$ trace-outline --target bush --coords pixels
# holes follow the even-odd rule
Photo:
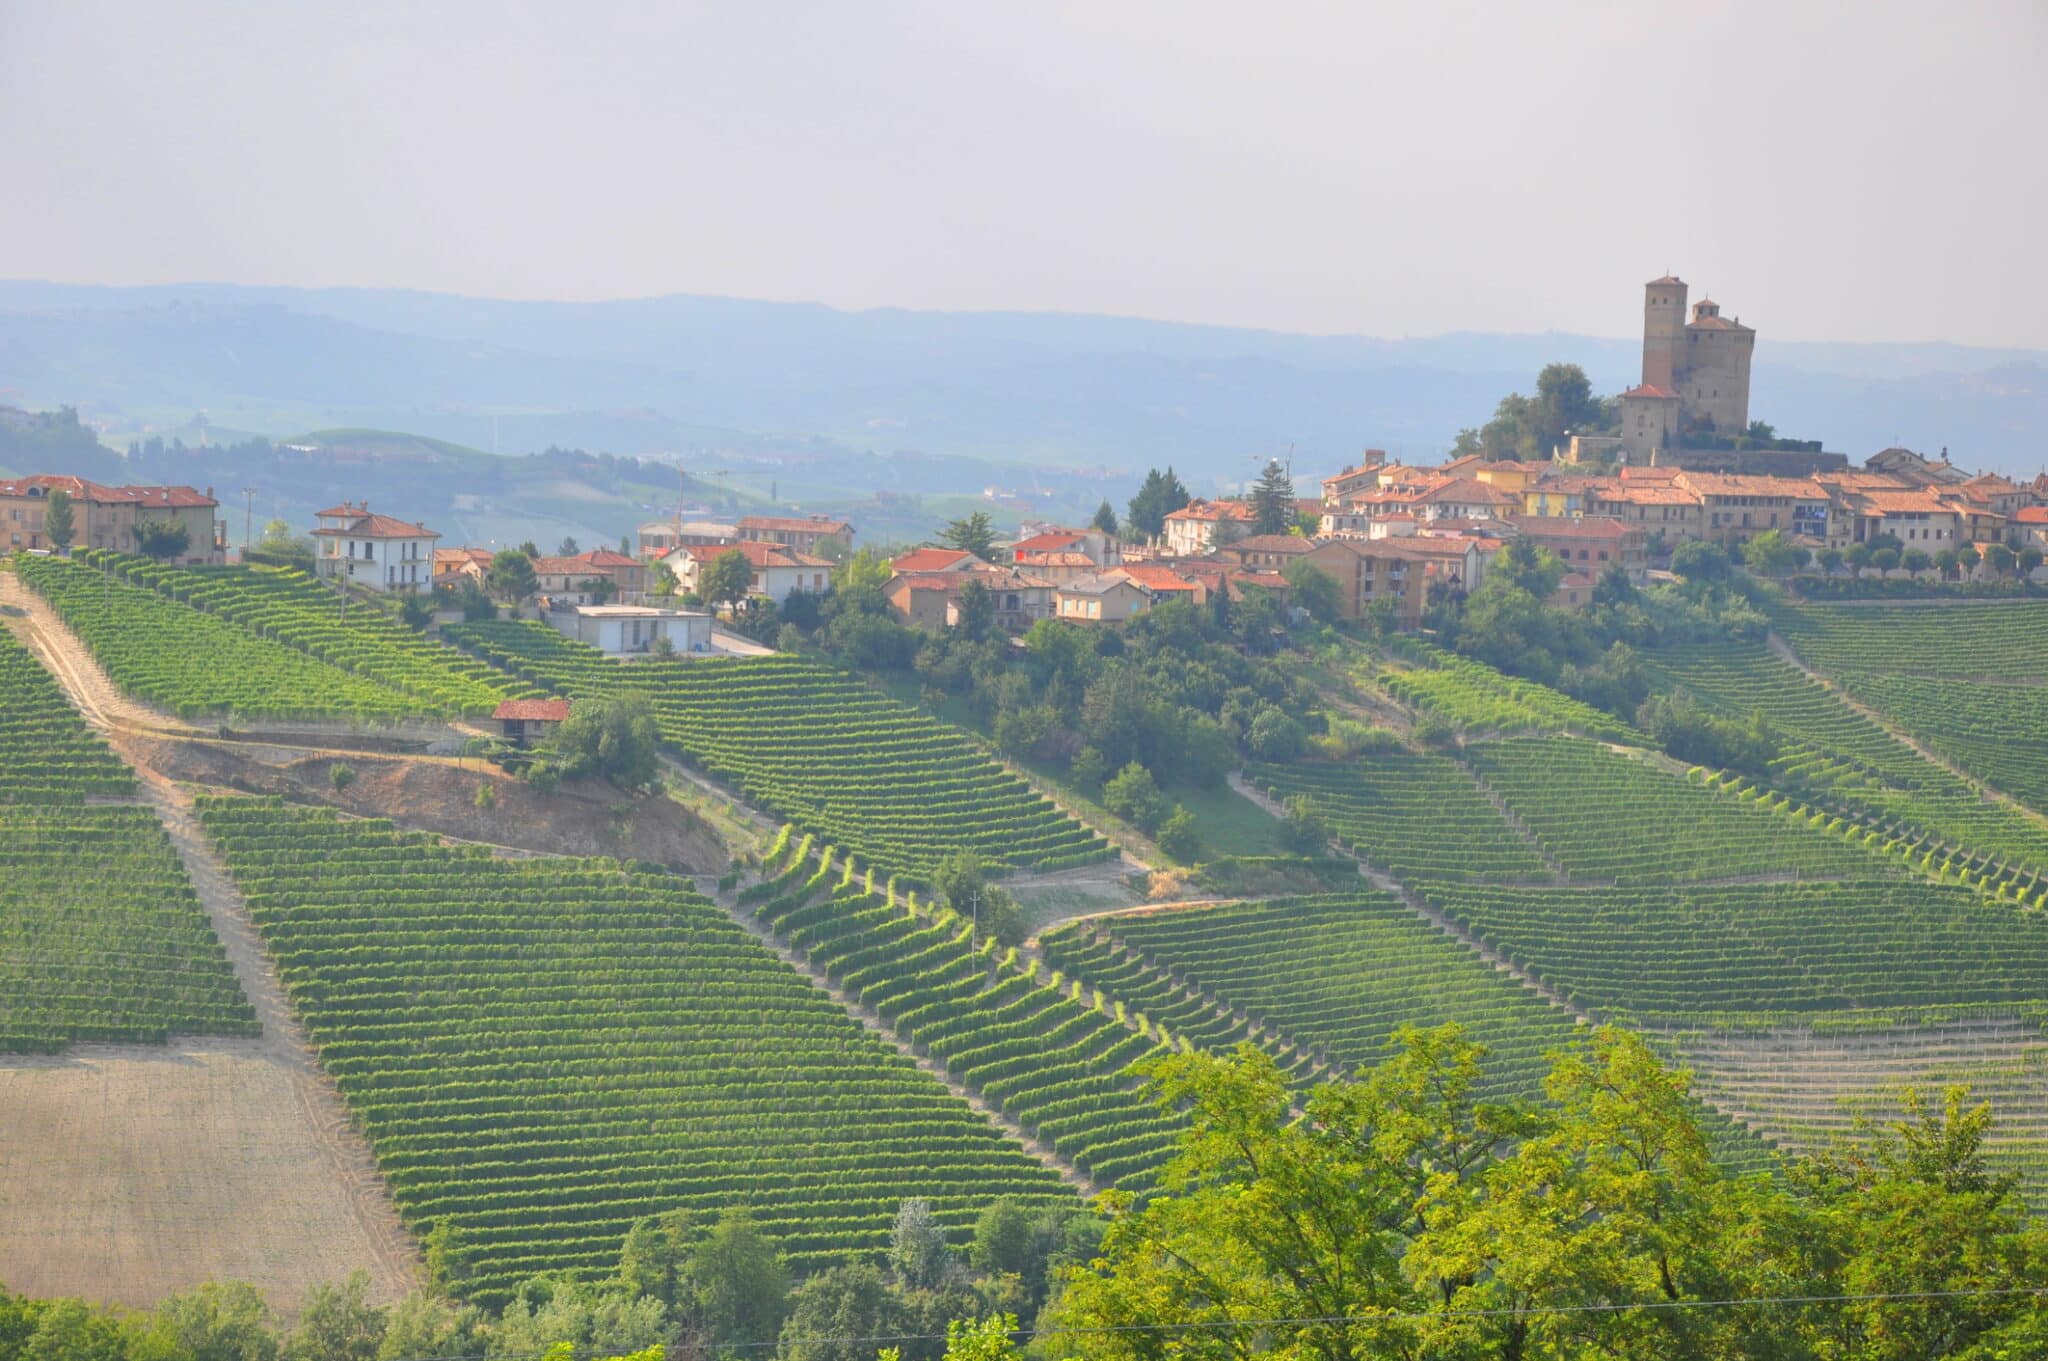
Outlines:
[[[1158,828],[1167,816],[1168,807],[1151,774],[1142,764],[1132,760],[1102,787],[1103,805],[1111,812],[1149,833]]]
[[[1246,739],[1251,754],[1262,760],[1280,762],[1292,760],[1300,755],[1304,745],[1305,735],[1301,725],[1288,715],[1277,708],[1268,707],[1261,710],[1251,725]]]
[[[1162,851],[1173,859],[1186,863],[1192,863],[1199,857],[1201,842],[1194,817],[1183,806],[1175,805],[1171,813],[1158,827],[1156,841]]]
[[[345,790],[356,780],[356,774],[352,768],[345,764],[337,764],[330,769],[330,779],[333,789],[338,792]]]
[[[1069,773],[1073,781],[1084,788],[1100,788],[1108,774],[1107,762],[1100,751],[1092,746],[1083,746],[1070,762]]]

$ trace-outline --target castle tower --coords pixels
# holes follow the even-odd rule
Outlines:
[[[1684,348],[1676,369],[1674,386],[1684,400],[1686,413],[1721,433],[1738,433],[1747,428],[1751,363],[1756,331],[1722,315],[1718,304],[1705,297],[1694,306],[1692,321],[1685,327]]]
[[[1646,284],[1642,384],[1676,391],[1676,373],[1684,364],[1686,320],[1687,285],[1675,276],[1667,275]]]

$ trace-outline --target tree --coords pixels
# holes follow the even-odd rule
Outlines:
[[[61,551],[68,550],[75,536],[75,517],[71,495],[66,491],[57,488],[51,492],[46,502],[44,518],[44,533],[54,547]]]
[[[968,913],[972,900],[987,886],[990,867],[989,862],[977,852],[968,848],[960,848],[948,853],[937,862],[931,874],[932,885],[943,903],[957,912]]]
[[[1149,770],[1137,761],[1131,761],[1103,785],[1102,804],[1111,812],[1129,821],[1148,833],[1158,827],[1167,815],[1168,807]]]
[[[1829,547],[1822,550],[1818,558],[1824,572],[1831,576],[1836,572],[1840,570],[1844,562],[1844,553],[1839,548]]]
[[[1761,420],[1753,420],[1748,427],[1746,432],[1747,438],[1753,441],[1768,443],[1776,440],[1776,433],[1773,426]]]
[[[905,1285],[915,1289],[927,1289],[938,1286],[955,1264],[943,1225],[938,1220],[928,1200],[918,1197],[902,1201],[892,1232],[889,1254],[890,1267]]]
[[[531,556],[521,550],[508,548],[496,551],[486,575],[486,581],[491,591],[506,601],[515,605],[533,596],[539,587]]]
[[[623,1286],[633,1294],[659,1300],[665,1308],[673,1311],[681,1301],[687,1279],[693,1230],[689,1210],[679,1208],[637,1221],[628,1232],[622,1245],[618,1276]]]
[[[1153,539],[1163,534],[1165,516],[1188,505],[1192,497],[1170,465],[1162,472],[1156,469],[1149,470],[1139,490],[1129,502],[1125,522],[1126,533],[1134,539]]]
[[[718,554],[700,570],[697,588],[698,595],[715,607],[721,603],[734,608],[751,593],[754,569],[746,554],[738,549],[732,549]]]
[[[994,562],[995,529],[990,515],[983,511],[974,511],[966,516],[950,521],[941,529],[938,537],[941,544],[959,551],[968,553],[985,561]]]
[[[1910,573],[1917,575],[1925,571],[1930,567],[1932,560],[1925,551],[1918,549],[1909,549],[1902,556],[1902,566]]]
[[[1023,1355],[1012,1337],[1018,1330],[1017,1318],[1007,1313],[993,1313],[977,1321],[953,1320],[948,1322],[945,1361],[1023,1361]]]
[[[878,1345],[870,1339],[905,1336],[912,1331],[910,1313],[899,1292],[892,1290],[880,1271],[869,1263],[832,1267],[807,1278],[790,1299],[789,1315],[780,1332],[780,1355],[788,1361],[874,1361]]]
[[[1116,514],[1109,500],[1105,498],[1100,504],[1092,519],[1092,527],[1114,538],[1120,532]]]
[[[1780,530],[1772,529],[1753,536],[1742,548],[1743,561],[1750,571],[1760,576],[1776,578],[1788,574],[1795,563],[1795,545]]]
[[[834,578],[834,590],[842,595],[854,592],[882,588],[889,581],[893,570],[887,556],[873,546],[864,546],[849,557]]]
[[[1688,540],[1676,546],[1672,558],[1672,571],[1690,583],[1697,584],[1723,581],[1729,576],[1732,564],[1726,550],[1718,544],[1702,540]]]
[[[2017,557],[2017,568],[2022,577],[2031,577],[2044,561],[2044,555],[2041,548],[2030,545],[2020,550]]]
[[[460,1228],[445,1218],[436,1221],[424,1240],[425,1284],[428,1290],[444,1294],[453,1294],[455,1288],[468,1279],[472,1265],[472,1250]]]
[[[1302,752],[1306,738],[1300,723],[1278,707],[1266,706],[1258,711],[1247,732],[1246,745],[1254,756],[1263,761],[1286,762],[1297,758]]]
[[[698,1318],[717,1345],[754,1344],[774,1341],[787,1306],[788,1270],[773,1239],[758,1229],[744,1205],[727,1208],[693,1257],[690,1270],[692,1293]]]
[[[1195,818],[1182,806],[1175,804],[1171,813],[1159,824],[1155,839],[1160,849],[1171,858],[1182,863],[1193,863],[1200,854],[1202,844]]]
[[[1285,805],[1285,816],[1281,823],[1280,839],[1286,848],[1299,854],[1317,854],[1326,850],[1330,832],[1320,813],[1319,808],[1311,796],[1304,794],[1291,797]]]
[[[1933,564],[1942,580],[1951,580],[1955,575],[1959,566],[1959,554],[1953,549],[1942,549],[1934,555]]]
[[[1902,554],[1901,550],[1895,547],[1882,547],[1870,552],[1869,565],[1881,572],[1888,572],[1899,566]]]
[[[1593,396],[1588,376],[1578,364],[1552,362],[1540,371],[1537,380],[1533,417],[1536,457],[1542,459],[1572,431],[1596,428],[1601,422],[1603,413],[1599,400]]]
[[[133,531],[136,548],[139,553],[156,561],[163,562],[185,553],[191,544],[189,531],[183,522],[173,519],[157,520],[137,520]]]
[[[369,1273],[357,1269],[341,1287],[315,1285],[301,1313],[298,1324],[286,1340],[281,1352],[284,1361],[376,1361],[387,1327],[387,1311],[367,1303]]]
[[[1958,560],[1965,573],[1972,573],[1983,560],[1983,555],[1975,544],[1966,544],[1958,550]]]
[[[995,608],[993,595],[985,584],[979,580],[971,579],[962,583],[957,594],[955,604],[958,634],[969,641],[979,641],[988,637],[994,627]]]
[[[208,1282],[162,1301],[143,1328],[142,1354],[171,1355],[196,1361],[275,1361],[279,1354],[278,1341],[269,1328],[269,1311],[257,1291],[245,1282]]]
[[[992,1275],[1007,1273],[1023,1278],[1029,1274],[1034,1253],[1034,1233],[1031,1213],[1013,1197],[1004,1196],[990,1203],[978,1217],[969,1250],[969,1260],[975,1270]]]
[[[1335,577],[1302,557],[1295,557],[1282,571],[1290,588],[1292,603],[1304,609],[1318,623],[1330,623],[1336,620],[1342,608],[1342,587]]]
[[[562,557],[574,557],[579,555],[581,551],[577,541],[573,536],[565,536],[558,546],[556,555]]]
[[[1621,562],[1610,562],[1597,579],[1592,594],[1592,600],[1595,605],[1609,607],[1633,604],[1640,600],[1640,594]]]
[[[1251,492],[1249,502],[1253,515],[1252,533],[1262,535],[1285,534],[1295,521],[1295,489],[1291,478],[1281,462],[1275,459],[1268,461]]]
[[[1983,562],[1992,572],[2002,579],[2009,575],[2016,564],[2017,556],[2013,549],[2003,542],[1992,542],[1982,549]]]
[[[659,733],[650,698],[642,693],[576,700],[569,715],[542,747],[554,760],[564,778],[599,776],[628,791],[650,788],[658,782]]]
[[[590,597],[594,603],[602,604],[609,600],[617,593],[618,587],[616,580],[607,576],[594,576],[580,580],[576,584],[577,591]]]

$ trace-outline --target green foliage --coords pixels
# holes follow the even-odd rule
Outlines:
[[[332,788],[338,793],[346,790],[356,780],[356,773],[353,768],[343,763],[337,763],[330,768],[329,775]]]
[[[1149,771],[1142,765],[1134,761],[1127,764],[1102,786],[1102,804],[1111,812],[1149,833],[1158,828],[1168,815],[1168,804]]]
[[[1156,468],[1149,470],[1139,490],[1129,501],[1125,523],[1129,537],[1140,540],[1157,538],[1163,534],[1165,516],[1188,505],[1193,498],[1169,465],[1163,472]]]
[[[927,1289],[938,1285],[956,1265],[944,1228],[936,1218],[928,1201],[922,1198],[912,1198],[903,1202],[892,1231],[888,1257],[889,1265],[899,1279],[912,1288]]]
[[[1780,741],[1761,712],[1753,712],[1748,723],[1717,717],[1682,690],[1673,694],[1654,696],[1638,712],[1637,725],[1673,757],[1683,761],[1764,777],[1769,775],[1780,754]]]
[[[702,599],[715,607],[720,604],[735,606],[748,597],[752,589],[753,569],[745,553],[737,549],[720,553],[702,567],[698,577],[697,592]]]
[[[1155,837],[1160,849],[1169,857],[1184,864],[1194,862],[1202,851],[1202,841],[1196,820],[1186,808],[1175,804],[1172,811],[1158,826]]]
[[[190,533],[184,522],[173,519],[138,519],[134,524],[133,534],[136,551],[147,558],[161,562],[185,553],[190,547]]]
[[[60,488],[51,491],[46,501],[43,527],[44,533],[51,545],[61,550],[68,549],[74,539],[76,531],[75,514],[70,493]]]
[[[659,733],[651,701],[643,694],[632,693],[611,697],[599,697],[578,701],[542,748],[567,778],[596,776],[627,790],[649,789],[659,783]]]
[[[789,1283],[787,1262],[774,1239],[759,1228],[745,1205],[733,1205],[724,1211],[690,1261],[690,1282],[696,1319],[716,1346],[761,1344],[775,1340],[787,1307]]]
[[[1781,530],[1771,529],[1754,536],[1742,546],[1741,552],[1744,565],[1757,576],[1780,577],[1789,573],[1797,563],[1798,547]],[[1925,554],[1921,565],[1925,567]],[[1674,571],[1678,569],[1674,558]]]
[[[1109,500],[1103,499],[1091,521],[1092,527],[1113,537],[1119,534],[1119,525],[1115,511]]]
[[[1283,575],[1290,588],[1291,602],[1308,612],[1312,619],[1320,623],[1332,623],[1337,619],[1341,606],[1342,587],[1329,573],[1302,558],[1296,558],[1283,569]]]
[[[494,554],[486,575],[486,583],[491,591],[505,601],[516,604],[533,596],[538,588],[538,578],[533,565],[532,555],[517,548],[500,549]]]
[[[1269,460],[1250,492],[1248,502],[1253,514],[1252,533],[1263,535],[1286,534],[1296,519],[1295,490],[1291,476],[1279,460]]]
[[[974,556],[985,561],[994,562],[995,529],[991,516],[985,511],[974,511],[966,516],[950,521],[942,528],[938,538],[942,545]]]

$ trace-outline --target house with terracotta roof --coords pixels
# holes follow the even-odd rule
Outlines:
[[[1056,586],[1054,593],[1055,618],[1072,622],[1090,624],[1111,624],[1124,622],[1150,609],[1152,600],[1151,594],[1125,575],[1095,575],[1076,578]]]
[[[1619,394],[1621,445],[1632,461],[1649,462],[1659,450],[1678,446],[1680,440],[1683,402],[1678,392],[1667,386],[1646,381]]]
[[[2020,508],[2014,512],[2010,520],[2010,525],[2022,547],[2032,547],[2048,551],[2048,505],[2033,505]]]
[[[1164,548],[1169,555],[1191,557],[1204,555],[1234,538],[1248,534],[1256,516],[1251,507],[1242,500],[1196,500],[1164,517]]]
[[[437,548],[432,551],[432,584],[435,589],[458,589],[467,583],[480,589],[484,587],[494,555],[490,550],[472,547],[457,547],[447,549]]]
[[[904,623],[935,633],[957,627],[960,621],[960,594],[969,583],[978,583],[990,596],[996,627],[1018,633],[1054,613],[1054,584],[1013,567],[977,562],[965,569],[899,572],[882,588],[894,614]]]
[[[921,574],[937,572],[968,572],[984,563],[973,554],[962,550],[939,547],[920,547],[901,555],[890,562],[892,574]]]
[[[1107,575],[1130,581],[1146,590],[1151,597],[1155,606],[1173,600],[1185,600],[1198,606],[1208,603],[1208,589],[1202,582],[1162,563],[1127,563]]]
[[[662,559],[660,566],[673,574],[680,591],[699,594],[703,569],[724,554],[737,552],[747,560],[751,573],[749,596],[781,602],[798,593],[821,594],[829,589],[834,568],[827,560],[772,543],[744,540],[732,544],[680,546]]]
[[[1704,509],[1699,496],[1673,482],[1628,477],[1611,479],[1586,494],[1586,514],[1610,518],[1643,530],[1649,537],[1661,535],[1669,544],[1704,537]]]
[[[51,548],[44,524],[50,493],[62,490],[72,502],[73,532],[69,547],[76,549],[93,548],[136,553],[135,526],[142,521],[174,521],[185,528],[188,547],[174,561],[181,565],[219,564],[226,560],[225,530],[211,487],[203,493],[185,485],[102,485],[72,475],[41,475],[0,481],[0,551]]]
[[[612,550],[602,548],[571,556],[546,556],[533,559],[538,593],[556,604],[620,603],[640,603],[648,587],[648,567],[639,560]]]
[[[1036,534],[1019,541],[1010,547],[1011,562],[1024,571],[1057,584],[1085,576],[1091,576],[1120,565],[1122,558],[1122,543],[1117,537],[1094,528],[1083,530],[1061,530]]]
[[[1618,563],[1638,586],[1647,580],[1647,536],[1642,528],[1607,517],[1561,517],[1517,516],[1510,521],[1521,538],[1555,554],[1570,570],[1598,576],[1610,565]]]
[[[736,529],[741,540],[767,543],[809,554],[817,554],[829,539],[840,551],[850,547],[854,531],[851,523],[820,514],[802,517],[746,516],[737,520]]]
[[[1242,567],[1282,572],[1288,564],[1307,553],[1312,547],[1311,541],[1300,535],[1279,534],[1250,536],[1219,548],[1215,555],[1222,560]]]
[[[697,519],[668,519],[645,522],[637,528],[636,537],[638,556],[646,560],[658,560],[680,546],[705,546],[735,543],[741,536],[736,523]]]
[[[1830,498],[1824,486],[1812,478],[1791,478],[1758,474],[1734,474],[1683,470],[1673,483],[1699,497],[1704,538],[1736,545],[1769,530],[1826,541],[1829,533]]]
[[[1379,601],[1392,601],[1398,624],[1404,628],[1419,627],[1425,601],[1426,559],[1412,552],[1410,539],[1371,540],[1353,537],[1321,539],[1300,559],[1334,579],[1339,587],[1338,618],[1352,623],[1367,617]]]
[[[1381,469],[1387,464],[1387,456],[1384,450],[1366,449],[1359,465],[1341,471],[1334,476],[1322,479],[1321,507],[1327,509],[1343,506],[1352,496],[1378,488]]]
[[[1840,513],[1831,522],[1829,546],[1844,547],[1886,535],[1895,536],[1903,548],[1934,553],[1964,545],[1965,516],[1929,486],[1894,490],[1874,489],[1845,491],[1836,498]]]
[[[346,502],[315,513],[315,574],[324,580],[342,580],[377,592],[406,593],[432,588],[434,543],[441,535],[423,526],[371,511],[366,503]]]
[[[514,746],[522,749],[548,736],[570,716],[570,701],[563,699],[522,699],[502,701],[493,712],[492,719],[500,725],[501,735]]]

